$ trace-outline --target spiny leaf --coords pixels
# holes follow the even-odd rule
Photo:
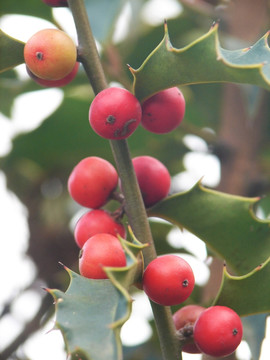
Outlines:
[[[270,271],[270,256],[265,263],[256,267],[253,271],[246,275],[242,276],[234,276],[230,275],[225,266],[224,269],[223,282],[221,286],[220,291],[215,301],[215,305],[224,305],[232,308],[241,316],[245,316],[260,313],[266,313],[270,312],[270,289],[269,285]]]
[[[55,327],[61,330],[65,342],[67,354],[73,359],[81,358],[84,360],[117,360],[122,358],[122,351],[120,339],[120,331],[121,327],[130,316],[132,304],[132,300],[127,290],[130,285],[136,281],[138,274],[138,266],[140,273],[139,256],[141,249],[146,245],[141,245],[137,242],[133,244],[126,241],[120,238],[126,252],[127,262],[127,266],[122,268],[104,268],[110,279],[100,280],[85,278],[66,268],[71,280],[68,288],[65,293],[58,290],[48,290],[55,299],[56,309],[56,322]]]
[[[118,342],[110,326],[112,322],[116,321],[116,316],[118,305],[122,298],[122,312],[127,305],[127,302],[115,288],[109,280],[93,280],[85,278],[67,269],[70,276],[71,282],[66,294],[58,290],[49,290],[55,299],[56,307],[56,321],[55,328],[60,329],[64,339],[67,353],[74,357],[78,352],[83,353],[87,360],[101,360],[105,357],[109,359],[120,359],[118,346]]]
[[[161,90],[166,88],[188,84],[220,82],[247,83],[257,85],[266,89],[270,90],[270,52],[267,40],[269,33],[266,33],[255,45],[244,49],[236,50],[226,50],[221,47],[219,43],[218,32],[218,24],[213,25],[207,33],[182,49],[174,48],[170,41],[167,25],[165,23],[165,34],[163,39],[160,43],[137,70],[130,69],[134,76],[134,92],[137,97],[142,100]]]
[[[185,228],[203,240],[212,251],[227,262],[228,266],[238,275],[243,275],[248,273],[266,260],[270,255],[270,234],[269,221],[264,221],[260,220],[254,215],[253,208],[259,199],[255,198],[248,198],[230,195],[221,192],[210,190],[205,188],[198,182],[193,188],[186,192],[173,195],[158,203],[148,210],[148,215],[160,217],[173,223],[181,228]]]
[[[24,62],[23,50],[24,48],[25,43],[14,38],[10,36],[5,33],[0,29],[0,54],[1,52],[0,61],[0,73],[4,71],[8,70]]]

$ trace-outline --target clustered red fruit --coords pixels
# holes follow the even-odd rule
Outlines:
[[[87,212],[82,216],[80,218],[76,224],[74,232],[75,241],[80,248],[82,248],[85,242],[91,237],[96,234],[101,233],[107,233],[116,236],[119,234],[122,238],[126,238],[126,234],[125,227],[121,223],[116,220],[106,211],[102,209],[94,209],[96,210],[91,210]]]
[[[99,135],[104,138],[112,140],[118,140],[127,138],[133,133],[140,123],[141,119],[141,105],[135,96],[125,89],[116,87],[111,87],[100,92],[93,100],[89,110],[89,122],[94,131]]]
[[[94,99],[89,110],[89,121],[92,128],[97,134],[106,139],[115,140],[125,139],[131,135],[141,123],[144,128],[152,133],[162,134],[170,132],[176,129],[182,121],[185,113],[185,100],[181,91],[176,87],[163,90],[154,95],[145,101],[141,105],[134,95],[125,89],[113,87],[101,91]]]
[[[124,238],[126,234],[125,227],[114,217],[108,212],[100,208],[110,200],[113,192],[116,188],[118,184],[118,175],[113,165],[104,159],[94,156],[82,159],[74,168],[71,173],[68,180],[68,189],[71,196],[77,203],[85,207],[90,208],[77,222],[74,231],[74,235],[76,243],[81,250],[79,261],[79,270],[82,275],[88,278],[95,279],[106,279],[107,275],[103,268],[106,267],[122,267],[126,265],[126,259],[125,252],[117,236]]]
[[[193,354],[201,353],[194,341],[193,336],[193,327],[195,322],[199,316],[206,308],[199,305],[193,304],[184,306],[178,310],[173,314],[173,319],[175,327],[179,334],[179,337],[189,341],[183,345],[182,350],[185,352]]]
[[[153,205],[163,199],[168,195],[170,188],[171,182],[171,178],[169,172],[163,163],[162,163],[157,159],[153,157],[149,156],[139,156],[132,159],[133,164],[138,183],[141,191],[145,206],[149,207]]]
[[[103,268],[104,266],[109,267],[122,267],[126,266],[126,258],[125,253],[118,238],[113,235],[105,233],[99,233],[89,238],[84,244],[80,254],[79,263],[79,269],[82,276],[93,279],[106,279],[107,275]]]
[[[114,251],[107,252],[107,257],[104,253],[98,260],[98,263],[94,261],[91,254],[93,254],[93,247],[97,240],[89,240],[92,239],[104,239],[104,234],[111,235],[103,240],[107,245],[112,238],[112,246],[119,246],[123,255],[124,251],[120,243],[118,237],[125,238],[126,234],[125,227],[120,223],[119,216],[123,211],[117,212],[115,216],[100,208],[111,200],[116,190],[118,183],[118,175],[116,170],[113,165],[104,159],[93,156],[82,159],[73,169],[68,179],[68,190],[72,199],[82,206],[90,209],[77,221],[74,231],[74,237],[78,247],[82,249],[79,264],[80,273],[84,276],[91,278],[104,278],[105,274],[101,269],[105,266],[124,266],[122,261],[118,262],[116,257],[116,263],[113,259],[115,256]],[[135,171],[141,191],[147,205],[152,205],[168,195],[170,184],[170,176],[168,171],[162,163],[153,157],[138,157],[134,159]],[[155,184],[159,178],[163,178],[163,182],[166,186],[161,185],[159,190]],[[146,181],[142,182],[141,164]],[[194,278],[192,283],[189,288],[194,287]],[[183,286],[187,287],[187,278]],[[96,250],[99,246],[95,245]]]
[[[44,87],[62,87],[67,85],[76,77],[79,67],[79,62],[76,62],[71,72],[63,78],[58,80],[50,80],[42,79],[33,74],[27,66],[26,67],[27,72],[30,77],[38,84]]]
[[[56,29],[44,29],[34,34],[26,43],[24,47],[24,59],[27,66],[32,73],[39,78],[52,81],[62,79],[66,76],[71,73],[75,65],[77,57],[77,49],[75,44],[71,38],[63,31]]]
[[[241,320],[237,313],[231,309],[225,306],[212,306],[204,311],[197,319],[194,325],[194,340],[198,348],[204,353],[211,356],[222,357],[229,355],[234,352],[242,340],[243,330]]]
[[[178,310],[173,316],[173,320],[180,340],[185,342],[184,343],[182,350],[188,353],[203,353],[210,356],[217,357],[222,357],[230,355],[236,350],[242,339],[243,333],[243,328],[241,320],[238,314],[229,307],[217,305],[206,308],[196,305],[187,305]]]
[[[70,175],[68,181],[68,189],[71,196],[74,200],[84,207],[96,209],[104,205],[109,199],[113,191],[117,187],[118,181],[118,175],[114,167],[107,160],[97,157],[88,157],[83,159],[75,166]]]
[[[184,117],[185,111],[185,101],[184,97],[182,93],[177,87],[173,87],[159,92],[146,100],[142,105],[142,126],[149,131],[154,133],[161,134],[167,133],[172,131],[178,127],[182,121]]]
[[[161,305],[167,306],[178,305],[185,301],[191,294],[193,290],[195,282],[193,271],[188,263],[182,258],[176,255],[163,255],[150,262],[146,268],[143,275],[142,282],[143,288],[145,292],[151,300]]]

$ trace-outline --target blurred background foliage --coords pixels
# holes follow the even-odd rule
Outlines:
[[[68,175],[79,160],[87,156],[100,156],[114,163],[109,143],[99,137],[89,128],[88,109],[94,94],[82,68],[77,77],[71,84],[62,89],[63,99],[58,108],[33,131],[20,133],[13,138],[11,151],[0,159],[0,165],[7,178],[8,187],[15,193],[27,208],[30,234],[27,255],[32,258],[37,268],[36,279],[41,280],[47,287],[65,289],[67,285],[67,279],[59,265],[59,260],[71,269],[77,270],[78,249],[75,244],[69,220],[81,209],[69,198],[66,187]],[[157,135],[147,132],[141,127],[127,140],[133,157],[140,155],[150,155],[158,158],[167,166],[172,176],[185,171],[184,156],[191,151],[185,140],[187,135],[193,135],[204,140],[207,145],[207,153],[217,156],[221,165],[221,179],[215,188],[228,193],[249,196],[262,196],[260,212],[266,219],[270,212],[270,201],[268,197],[270,189],[270,128],[269,123],[270,109],[269,92],[252,86],[229,84],[206,84],[182,87],[186,102],[186,115],[182,125],[171,134]],[[149,1],[143,0],[105,0],[99,1],[85,0],[93,32],[100,45],[100,54],[108,82],[116,82],[132,90],[132,76],[126,64],[136,69],[161,40],[164,34],[163,23],[148,23],[142,15]],[[223,48],[236,49],[251,45],[269,29],[269,1],[265,0],[214,0],[178,0],[179,11],[176,17],[167,19],[172,45],[180,48],[207,32],[214,20],[220,22],[219,34]],[[21,78],[15,69],[0,74],[0,112],[8,118],[12,117],[14,101],[22,94],[44,90],[28,78]],[[9,0],[0,3],[0,16],[11,14],[29,15],[45,19],[59,26],[51,8],[47,7],[42,1],[34,0],[21,1]],[[43,302],[30,326],[26,325],[20,337],[16,338],[7,350],[6,354],[14,352],[28,336],[39,328],[40,320],[47,311],[52,311],[50,299],[40,292]],[[160,360],[155,329],[152,342],[135,347],[125,348],[125,359]],[[197,286],[190,301],[208,304],[216,294],[220,279],[211,278],[204,288]],[[174,248],[164,241],[172,225],[152,222],[152,227],[158,253],[173,252]],[[114,27],[122,10],[128,2],[130,14],[127,33],[117,41],[113,40]],[[253,348],[254,359],[258,359],[261,340],[265,334],[256,332],[258,340]],[[210,266],[212,273],[221,274],[221,260],[215,259]],[[257,329],[265,325],[264,317],[252,322]],[[173,191],[186,190],[186,185],[180,181]],[[184,248],[176,251],[188,252]]]

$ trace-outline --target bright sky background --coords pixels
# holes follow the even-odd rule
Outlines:
[[[0,292],[0,311],[3,304],[8,301],[31,283],[35,273],[35,268],[31,260],[25,257],[29,233],[27,222],[27,210],[11,192],[6,189],[5,175],[0,171],[0,216],[1,220],[0,235],[0,272],[5,274],[1,281],[1,288],[6,290]],[[11,148],[11,140],[19,132],[33,130],[52,112],[59,106],[63,97],[62,91],[58,89],[48,89],[19,96],[15,101],[11,119],[7,119],[0,113],[0,156],[7,154]],[[180,191],[188,189],[203,176],[204,185],[214,186],[218,184],[220,176],[220,165],[218,159],[207,152],[207,144],[201,139],[192,135],[187,135],[184,140],[190,151],[185,155],[184,162],[186,170],[172,179],[173,186]],[[12,316],[8,315],[0,323],[0,351],[21,331],[24,322],[30,320],[39,306],[40,296],[30,289],[17,299],[12,309]],[[63,349],[63,341],[60,332],[51,330],[53,326],[53,318],[46,326],[28,340],[22,349],[31,360],[45,360],[49,359],[66,360],[66,355]],[[131,318],[123,327],[121,336],[125,345],[135,345],[141,343],[151,336],[151,329],[147,320],[152,318],[150,306],[144,294],[138,294],[135,299]],[[179,229],[175,229],[169,234],[168,241],[173,245],[183,246],[193,253],[193,257],[186,255],[182,256],[187,259],[194,271],[197,284],[203,285],[208,280],[209,270],[205,263],[206,259],[205,244],[185,230],[182,234]],[[51,23],[30,17],[14,16],[6,16],[0,19],[0,27],[8,34],[26,42],[32,34],[46,27],[52,27]],[[167,0],[165,8],[163,0],[151,0],[146,3],[142,13],[143,20],[154,25],[163,23],[164,17],[168,19],[180,13],[182,8],[176,0]],[[72,18],[67,9],[54,9],[55,15],[66,31],[76,40],[76,35]],[[128,19],[131,15],[130,7],[126,6],[122,15],[119,20],[119,25],[114,34],[114,41],[120,41],[128,27]],[[243,343],[238,350],[242,360],[250,360],[250,353],[247,345]],[[269,360],[270,347],[269,334],[260,360]],[[191,355],[183,353],[183,360],[201,360],[201,355]],[[17,68],[18,72],[22,78],[27,76],[24,65]],[[32,103],[36,104],[36,108],[33,108]]]

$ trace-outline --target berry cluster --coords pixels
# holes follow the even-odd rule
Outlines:
[[[162,134],[170,132],[174,130],[179,126],[183,119],[185,111],[185,100],[180,90],[176,87],[161,91],[144,101],[141,105],[135,96],[125,89],[113,87],[101,91],[95,98],[90,106],[89,115],[89,122],[94,131],[99,135],[104,138],[112,140],[118,140],[128,138],[136,129],[141,124],[147,130],[153,133]]]
[[[218,305],[207,308],[197,305],[186,305],[173,314],[173,318],[175,326],[178,332],[179,337],[184,344],[182,350],[190,354],[203,353],[211,356],[220,357],[227,356],[234,352],[242,340],[243,328],[240,317],[238,315],[234,310],[225,306],[218,306]]]
[[[116,188],[119,181],[117,173],[113,166],[103,159],[92,157],[83,160],[75,167],[69,178],[68,185],[70,194],[79,204],[94,209],[86,213],[78,222],[75,229],[75,240],[82,249],[79,264],[80,273],[84,276],[96,279],[103,279],[107,277],[103,270],[104,266],[114,266],[121,267],[126,265],[125,255],[117,236],[125,237],[125,228],[104,210],[98,208],[105,205]],[[179,106],[179,98],[183,105],[182,94],[175,88],[160,92],[147,100],[141,107],[136,97],[126,90],[119,88],[109,88],[98,94],[91,104],[89,112],[89,120],[94,131],[104,138],[114,140],[120,140],[131,135],[142,120],[146,119],[142,125],[155,133],[164,133],[176,127],[183,115],[183,107]],[[191,353],[204,353],[211,356],[225,356],[235,351],[242,338],[242,326],[240,318],[232,309],[222,306],[213,306],[207,309],[198,305],[187,305],[174,314],[173,319],[181,341],[184,344],[182,350]],[[146,267],[142,276],[142,289],[153,302],[165,306],[179,305],[189,298],[194,288],[195,280],[192,268],[183,258],[175,255],[162,255],[150,262]],[[166,167],[158,159],[148,156],[139,156],[132,159],[134,169],[145,206],[150,207],[167,196],[170,188],[170,175]],[[178,113],[178,122],[164,123],[164,114],[169,114],[168,119],[176,119]]]
[[[89,209],[78,221],[75,227],[74,234],[75,240],[81,251],[81,256],[79,262],[79,268],[82,275],[91,278],[106,278],[105,274],[101,268],[105,266],[114,266],[121,267],[126,265],[124,251],[118,239],[118,235],[125,239],[126,233],[125,226],[121,223],[120,218],[123,214],[123,209],[116,211],[114,215],[102,208],[110,200],[114,198],[121,202],[122,196],[116,193],[119,181],[117,172],[113,165],[104,159],[93,156],[82,159],[73,169],[68,180],[68,190],[70,195],[78,204]],[[158,160],[152,157],[139,156],[132,160],[139,165],[135,167],[135,172],[139,183],[146,206],[150,204],[152,205],[168,195],[170,184],[170,178],[169,173],[165,166]],[[160,187],[160,182],[156,182],[159,174],[163,176],[163,172],[166,174],[165,181],[165,185]],[[92,258],[94,253],[100,256]],[[109,242],[112,244],[108,252]],[[141,171],[143,167],[144,178]],[[94,267],[100,269],[94,271]]]
[[[125,227],[121,221],[125,211],[123,194],[119,193],[121,186],[117,171],[111,163],[99,157],[92,156],[83,159],[73,168],[68,180],[68,191],[73,200],[89,210],[77,221],[74,232],[75,241],[80,249],[79,270],[82,276],[92,279],[108,279],[104,267],[123,267],[127,265],[125,252],[120,239],[126,237]],[[142,103],[128,90],[117,87],[111,87],[102,91],[94,98],[89,109],[89,122],[92,128],[99,136],[113,141],[127,139],[140,125],[148,131],[158,134],[164,134],[175,130],[182,121],[185,113],[185,100],[180,90],[176,87],[160,91],[147,99]],[[204,353],[211,356],[223,357],[235,351],[242,338],[242,325],[239,316],[230,308],[223,306],[214,306],[207,308],[197,305],[188,305],[183,307],[174,314],[173,319],[183,350],[190,353]],[[24,56],[28,74],[41,86],[64,86],[74,79],[78,70],[77,49],[72,39],[65,32],[55,29],[45,29],[33,35],[25,45]],[[192,268],[184,259],[176,255],[162,255],[151,261],[143,271],[141,287],[152,301],[163,306],[179,305],[189,298],[194,288],[195,280]],[[170,191],[171,179],[168,170],[158,159],[150,156],[136,156],[132,162],[145,207],[151,207],[166,197]],[[120,202],[121,207],[114,213],[102,209],[112,198]],[[41,0],[51,7],[68,6],[67,0]]]

